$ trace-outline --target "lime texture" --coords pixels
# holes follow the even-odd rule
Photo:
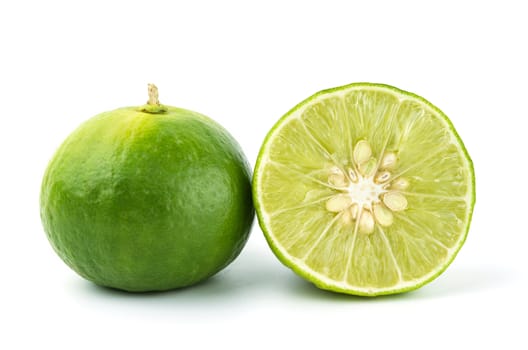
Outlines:
[[[254,215],[251,194],[250,170],[244,155],[236,141],[219,124],[198,113],[174,107],[147,105],[148,108],[128,107],[100,114],[84,123],[66,139],[49,164],[42,183],[40,202],[42,222],[52,246],[65,263],[83,277],[100,285],[131,291],[159,291],[191,285],[211,276],[229,264],[240,252],[246,242]]]
[[[449,119],[437,108],[423,98],[387,85],[366,83],[357,83],[320,92],[300,103],[279,120],[266,137],[257,160],[253,182],[253,189],[259,223],[271,248],[281,261],[300,275],[321,288],[343,293],[372,296],[413,290],[432,280],[447,268],[463,244],[469,228],[475,199],[475,186],[473,165],[467,151]]]

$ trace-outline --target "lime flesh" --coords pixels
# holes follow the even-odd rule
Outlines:
[[[423,98],[387,85],[364,83],[356,83],[318,93],[297,105],[280,120],[268,134],[261,149],[254,172],[253,189],[259,223],[271,248],[281,261],[300,275],[321,288],[344,293],[369,296],[398,293],[415,289],[432,280],[446,269],[464,243],[469,227],[475,199],[474,171],[470,157],[449,119],[437,108]]]
[[[247,239],[254,215],[251,194],[250,171],[244,155],[238,144],[225,129],[212,120],[200,114],[180,108],[151,106],[149,111],[134,107],[123,108],[101,114],[85,122],[65,140],[49,164],[43,180],[40,199],[42,222],[52,246],[65,263],[82,276],[96,284],[131,291],[158,291],[192,285],[216,273],[229,264],[239,254]]]

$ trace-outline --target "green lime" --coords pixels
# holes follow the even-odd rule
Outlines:
[[[149,103],[141,107],[127,107],[100,114],[85,122],[64,141],[49,164],[43,179],[40,199],[42,223],[52,246],[65,263],[83,277],[99,285],[131,291],[159,291],[192,285],[209,277],[221,270],[237,257],[246,242],[254,215],[251,193],[250,171],[244,155],[234,138],[216,122],[196,112],[158,104],[156,86],[149,85]]]
[[[300,103],[279,120],[266,137],[258,158],[253,181],[254,198],[260,225],[272,250],[283,263],[322,289],[345,293],[370,296],[403,292],[415,289],[432,280],[446,269],[464,243],[469,227],[475,200],[475,182],[472,162],[460,138],[448,118],[437,108],[420,96],[383,84],[357,83],[320,92]]]

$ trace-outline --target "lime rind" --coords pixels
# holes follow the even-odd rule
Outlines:
[[[278,121],[268,133],[257,158],[253,180],[253,196],[259,224],[263,231],[268,244],[280,261],[299,275],[310,281],[320,288],[342,293],[364,296],[373,296],[400,293],[417,289],[433,280],[446,270],[455,258],[467,238],[473,213],[476,197],[476,190],[474,165],[464,144],[449,118],[437,107],[418,95],[384,84],[359,82],[318,92],[295,106]],[[259,200],[261,174],[259,170],[264,163],[270,146],[270,141],[286,122],[305,107],[318,100],[325,95],[340,93],[345,93],[353,89],[372,90],[390,92],[400,99],[413,100],[429,108],[434,115],[438,117],[446,124],[464,157],[470,177],[470,189],[467,193],[467,200],[468,210],[465,223],[465,229],[460,235],[456,245],[450,248],[445,261],[427,274],[418,279],[405,281],[388,288],[365,288],[351,285],[345,282],[341,283],[331,279],[307,266],[304,261],[288,254],[276,240],[271,231],[266,215]]]

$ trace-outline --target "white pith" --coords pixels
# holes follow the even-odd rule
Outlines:
[[[351,182],[347,189],[349,195],[353,203],[359,205],[357,206],[371,210],[373,204],[381,202],[381,195],[387,192],[386,185],[382,184],[379,184],[374,181],[374,176],[366,178],[359,176],[357,182]]]
[[[373,205],[384,204],[383,197],[390,192],[397,192],[403,196],[406,191],[412,190],[412,186],[408,190],[409,181],[402,177],[390,178],[383,181],[376,181],[382,171],[392,170],[383,167],[375,158],[381,159],[384,155],[375,155],[369,158],[377,161],[375,173],[363,174],[361,166],[365,161],[358,163],[352,154],[351,156],[354,169],[344,167],[340,170],[346,177],[346,185],[337,186],[335,174],[341,174],[334,168],[329,170],[328,182],[336,188],[337,194],[341,193],[350,196],[350,204],[346,204],[341,211],[332,211],[341,216],[341,224],[352,224],[352,229],[357,222],[360,227],[361,216],[354,219],[348,223],[342,212],[356,206],[363,211],[373,212]],[[305,259],[292,256],[288,252],[274,236],[270,223],[271,215],[263,210],[260,213],[263,226],[267,228],[268,239],[273,247],[291,264],[308,276],[312,276],[311,280],[320,286],[367,295],[387,294],[397,291],[403,291],[426,283],[443,271],[463,244],[466,235],[460,235],[460,239],[453,246],[446,248],[448,252],[446,261],[419,278],[413,279],[400,279],[397,284],[389,287],[363,287],[352,285],[345,280],[339,280],[331,279],[323,273],[316,271],[306,264]],[[324,99],[326,95],[321,95],[290,113],[287,119],[277,126],[269,137],[267,144],[261,153],[261,163],[265,163],[269,156],[269,147],[274,136],[280,133],[281,128],[290,120],[301,119],[304,112],[311,104],[319,102]],[[465,197],[465,202],[470,203],[474,202],[473,182],[471,178]],[[345,90],[334,91],[330,94],[334,97],[347,94],[356,87],[351,87]],[[415,99],[412,96],[391,91],[401,101]],[[423,105],[432,115],[438,115],[437,111],[427,105]],[[455,134],[451,134],[452,144],[458,145],[459,141]],[[447,129],[452,128],[446,119],[439,117]],[[261,183],[257,176],[256,180],[258,192],[262,192],[260,187]],[[466,166],[471,167],[468,159],[463,158]],[[356,178],[350,177],[348,172],[352,170]],[[371,90],[379,90],[384,88],[372,86]],[[396,211],[406,210],[406,208],[396,207]],[[359,89],[369,89],[369,87],[360,86]],[[471,215],[471,209],[468,209],[467,215]],[[379,225],[378,221],[374,222]]]

